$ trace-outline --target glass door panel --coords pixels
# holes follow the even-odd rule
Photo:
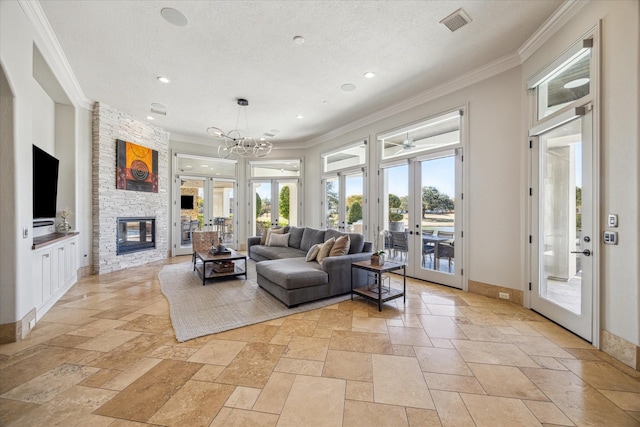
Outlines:
[[[251,185],[252,193],[253,207],[252,236],[258,236],[262,235],[263,231],[271,227],[271,181],[253,181]]]
[[[361,171],[356,173],[344,175],[340,175],[344,177],[345,197],[345,201],[341,210],[346,222],[345,231],[350,232],[363,233],[363,216],[364,202],[363,198],[364,190],[364,183],[363,172]]]
[[[408,207],[410,195],[409,194],[409,164],[389,167],[383,169],[383,206],[382,213],[383,221],[382,223],[387,231],[384,245],[387,252],[387,259],[399,262],[406,262],[409,258],[408,229],[409,223],[409,214]]]
[[[212,180],[212,193],[211,197],[213,212],[212,214],[213,218],[214,231],[218,231],[218,236],[221,237],[224,245],[229,247],[236,248],[237,243],[234,237],[235,223],[234,215],[235,201],[235,182],[230,181]]]
[[[534,259],[534,287],[532,295],[532,308],[591,342],[592,336],[592,291],[593,263],[591,239],[594,235],[591,200],[593,199],[591,180],[592,169],[591,158],[591,113],[576,118],[539,135],[536,147],[538,151],[536,170],[539,192],[537,212],[537,253]]]
[[[420,268],[440,272],[446,274],[455,274],[455,226],[456,222],[455,197],[456,180],[455,161],[455,155],[420,162],[421,183],[420,188],[421,193],[419,210],[420,216],[421,249],[422,255]]]
[[[282,226],[283,227],[289,225],[296,226],[300,226],[300,219],[302,215],[300,201],[300,181],[296,179],[274,179],[270,180],[252,180],[251,184],[254,213],[252,224],[252,235],[257,236],[261,235],[264,230],[270,227]]]
[[[338,229],[340,222],[340,212],[339,208],[340,192],[340,185],[338,176],[324,179],[325,202],[326,222],[325,227],[328,229]]]
[[[283,227],[289,225],[297,226],[298,224],[299,213],[298,210],[299,205],[298,194],[298,185],[297,181],[289,182],[283,182],[277,181],[278,195],[278,209],[277,224]]]
[[[207,178],[180,176],[178,178],[179,187],[178,189],[179,195],[176,204],[178,212],[175,223],[174,244],[174,255],[184,255],[192,253],[192,232],[199,230],[203,230],[209,223],[210,218],[207,214],[208,201],[205,195],[205,186],[207,186]]]

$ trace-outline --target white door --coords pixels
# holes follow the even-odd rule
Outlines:
[[[364,189],[364,182],[365,174],[363,169],[346,171],[340,172],[335,176],[323,178],[324,199],[322,203],[325,211],[325,215],[321,225],[328,229],[334,229],[346,232],[364,233],[364,214],[365,210]]]
[[[593,301],[594,271],[598,236],[594,219],[594,207],[592,121],[590,104],[563,114],[539,132],[532,131],[531,147],[532,155],[532,265],[531,308],[570,330],[588,341],[593,341]]]
[[[462,289],[462,257],[463,253],[462,236],[462,149],[443,151],[407,160],[405,164],[398,164],[383,168],[382,176],[384,192],[382,214],[386,228],[385,250],[389,260],[406,263],[408,276]]]
[[[173,256],[192,254],[192,243],[191,234],[195,231],[217,231],[219,236],[223,238],[224,245],[233,248],[237,248],[237,239],[234,233],[236,229],[237,216],[234,211],[236,207],[237,184],[235,180],[215,179],[208,177],[203,177],[180,175],[176,178],[174,194],[176,194],[174,218],[174,239]]]
[[[250,184],[251,194],[252,212],[251,231],[250,236],[256,236],[261,235],[263,230],[270,227],[285,226],[289,225],[294,226],[301,226],[300,180],[296,179],[266,179],[264,180],[252,180]]]
[[[412,221],[411,225],[414,231],[412,247],[416,256],[413,264],[412,276],[432,282],[443,284],[461,289],[463,284],[462,275],[463,239],[462,224],[462,148],[433,154],[428,158],[418,159],[414,165],[414,186],[416,193],[414,197]]]

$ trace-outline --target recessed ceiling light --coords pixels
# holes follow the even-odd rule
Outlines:
[[[305,43],[305,38],[301,36],[295,36],[293,39],[294,43],[300,45]]]
[[[169,7],[161,9],[161,14],[164,19],[168,22],[174,25],[179,26],[187,26],[188,22],[187,18],[179,11],[176,9]]]
[[[163,83],[170,83],[171,80],[167,77],[163,76],[157,76],[157,80]]]
[[[303,119],[304,117],[303,115],[299,114],[295,117],[298,119]]]
[[[145,117],[148,119],[146,120],[152,120],[150,121],[154,120],[154,117],[150,116]]]
[[[192,168],[192,165],[187,165],[184,167],[188,168]]]
[[[563,87],[567,89],[576,88],[584,85],[588,83],[589,83],[590,79],[588,78],[579,78],[574,80],[573,80],[566,83]]]
[[[357,87],[353,84],[349,83],[345,84],[343,84],[340,89],[346,92],[354,91],[356,88]]]
[[[206,168],[210,166],[206,164],[201,164],[200,166]]]
[[[377,75],[373,72],[366,72],[364,75],[364,77],[370,79],[376,76]]]

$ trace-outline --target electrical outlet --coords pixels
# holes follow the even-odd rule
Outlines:
[[[509,293],[501,292],[499,292],[499,298],[502,299],[509,299],[510,296]]]

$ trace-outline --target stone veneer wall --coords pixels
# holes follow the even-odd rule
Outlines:
[[[102,274],[167,258],[169,230],[168,217],[168,182],[168,155],[169,133],[159,128],[134,118],[127,114],[101,103],[95,103],[93,111],[93,183],[92,187],[93,213],[93,248],[92,261],[94,274]],[[125,140],[158,151],[158,193],[149,193],[116,189],[116,139]],[[147,216],[156,217],[156,249],[120,255],[116,255],[116,239],[117,217],[137,217]]]

